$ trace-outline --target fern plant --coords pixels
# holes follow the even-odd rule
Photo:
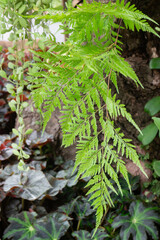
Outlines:
[[[78,168],[77,178],[91,177],[86,187],[90,187],[88,194],[91,194],[93,208],[96,209],[96,230],[100,224],[107,204],[112,206],[113,202],[110,196],[110,189],[116,193],[114,186],[110,180],[111,179],[115,182],[122,193],[118,178],[119,173],[123,175],[129,186],[130,186],[126,167],[123,158],[129,158],[143,171],[141,166],[135,149],[130,139],[126,139],[120,129],[115,127],[114,123],[118,116],[122,116],[128,120],[137,130],[141,131],[126,109],[124,104],[117,100],[116,95],[112,95],[110,87],[110,82],[112,82],[118,91],[118,83],[117,76],[121,74],[128,77],[138,85],[142,86],[138,78],[132,68],[121,56],[120,26],[115,19],[121,19],[127,29],[134,31],[133,29],[147,31],[159,36],[150,26],[147,21],[155,22],[136,8],[134,5],[117,0],[116,3],[109,2],[108,4],[94,2],[90,4],[84,1],[83,5],[76,9],[69,7],[68,11],[50,12],[53,13],[43,16],[36,16],[40,19],[50,19],[54,22],[62,22],[66,34],[69,32],[70,36],[66,42],[62,44],[50,41],[44,43],[50,47],[48,51],[34,52],[36,62],[30,70],[30,76],[28,79],[36,107],[41,110],[44,120],[44,130],[47,123],[56,107],[60,109],[63,115],[60,121],[63,135],[63,144],[66,148],[77,141],[77,151],[75,165],[74,169]],[[46,111],[42,111],[42,103]],[[100,144],[99,137],[103,139]]]

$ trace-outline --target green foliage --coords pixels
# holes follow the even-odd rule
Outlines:
[[[23,100],[23,93],[24,89],[27,84],[25,80],[26,73],[30,64],[31,56],[29,53],[26,60],[26,53],[24,53],[24,49],[26,48],[26,44],[33,46],[32,36],[33,37],[32,29],[33,25],[32,20],[26,17],[32,13],[36,14],[44,12],[50,5],[53,1],[41,1],[40,6],[37,6],[37,0],[30,0],[32,1],[24,0],[20,1],[18,0],[0,0],[1,20],[1,24],[0,31],[2,35],[7,32],[11,32],[8,40],[13,41],[13,47],[8,49],[10,53],[8,56],[8,68],[12,69],[12,73],[8,77],[1,67],[0,76],[4,77],[8,79],[10,83],[6,85],[8,91],[14,98],[9,102],[9,106],[11,110],[16,112],[18,118],[19,124],[18,129],[13,129],[12,131],[16,136],[19,140],[18,144],[12,144],[13,149],[13,153],[18,157],[19,163],[19,169],[23,171],[24,170],[29,170],[25,166],[24,160],[28,159],[29,155],[23,150],[23,147],[25,136],[31,133],[32,129],[25,130],[25,126],[23,118],[23,111],[29,104]],[[48,24],[45,24],[45,21],[36,22],[34,22],[34,27],[39,25],[40,22],[43,29],[43,33],[45,36],[48,29]],[[28,38],[28,43],[24,40]],[[3,62],[2,60],[1,66]]]
[[[150,187],[150,191],[155,195],[158,197],[160,197],[160,181],[157,179],[155,179],[151,182]]]
[[[150,116],[154,116],[156,114],[160,111],[160,96],[156,96],[158,97],[155,97],[148,101],[144,107],[145,112],[147,112]]]
[[[159,112],[160,110],[160,96],[158,96],[153,98],[147,102],[144,108],[145,112],[146,112],[151,116],[152,116],[153,122],[142,130],[142,134],[139,134],[138,138],[142,143],[144,146],[150,144],[154,139],[157,134],[158,130],[159,132],[159,138],[160,136],[160,118],[154,117],[153,116]],[[149,64],[150,69],[160,69],[160,58],[152,58]]]
[[[69,227],[69,225],[68,221],[58,222],[57,219],[51,218],[50,217],[49,221],[37,224],[37,230],[36,235],[34,239],[37,240],[43,240],[41,239],[48,240],[59,240],[66,232]]]
[[[84,219],[85,217],[90,215],[93,214],[94,211],[93,210],[91,207],[91,206],[87,200],[86,202],[86,199],[81,200],[83,201],[77,201],[75,204],[75,212],[79,219]]]
[[[4,187],[3,188],[5,192],[6,192],[10,191],[14,189],[15,196],[23,198],[31,201],[36,199],[39,197],[48,190],[51,189],[51,186],[42,171],[34,170],[27,170],[29,171],[19,172],[19,174],[13,174],[13,175],[8,177],[4,183]],[[42,185],[41,186],[41,187],[38,186]]]
[[[160,110],[160,96],[158,96],[153,98],[147,102],[144,108],[145,112],[147,112],[151,117],[152,115],[153,122],[152,123],[148,125],[143,129],[141,134],[139,134],[138,138],[142,143],[145,146],[149,144],[153,141],[156,136],[159,130],[159,137],[160,135],[160,118],[154,117],[153,116],[159,112]]]
[[[160,222],[160,220],[158,214],[153,210],[155,209],[150,207],[148,208],[144,207],[144,205],[139,201],[135,201],[137,202],[132,202],[129,208],[129,213],[123,216],[122,214],[116,217],[113,222],[112,227],[117,228],[121,227],[120,234],[120,236],[122,240],[126,240],[130,239],[130,236],[132,236],[134,240],[146,240],[147,238],[147,234],[148,234],[154,238],[152,239],[158,240],[158,232],[154,222]]]
[[[4,233],[3,239],[10,238],[12,237],[13,240],[26,240],[24,239],[32,240],[34,239],[35,231],[36,233],[34,222],[35,224],[35,219],[33,215],[31,213],[23,212],[25,213],[18,214],[17,217],[13,218],[13,217],[9,219],[10,224],[8,228],[5,231],[5,235]]]
[[[17,115],[19,120],[19,124],[18,129],[12,129],[12,131],[15,135],[15,136],[19,138],[19,143],[13,143],[12,146],[14,150],[13,151],[13,152],[18,158],[21,162],[20,163],[20,169],[25,170],[27,170],[24,165],[24,159],[29,159],[29,155],[23,150],[24,135],[28,133],[28,129],[26,132],[25,129],[22,113],[24,109],[28,106],[28,103],[23,100],[23,91],[25,84],[24,77],[24,73],[25,69],[29,66],[29,62],[25,62],[23,61],[25,56],[23,50],[23,49],[18,51],[17,43],[15,43],[13,47],[9,50],[15,55],[11,54],[10,54],[8,66],[12,71],[12,75],[11,73],[8,77],[9,82],[11,82],[6,85],[7,90],[14,98],[9,102],[9,106],[13,112],[14,111],[15,111]],[[30,131],[32,131],[31,128]]]
[[[160,58],[153,58],[152,60],[151,58],[149,65],[150,69],[160,69]]]
[[[153,167],[153,168],[156,174],[160,177],[160,161],[158,160],[153,161],[153,165],[152,163]]]
[[[139,176],[137,176],[133,177],[133,176],[129,174],[129,181],[131,188],[131,192],[130,190],[127,183],[122,176],[121,178],[120,176],[119,181],[123,192],[123,196],[120,192],[117,186],[116,189],[118,193],[118,195],[114,193],[111,194],[112,198],[114,202],[115,208],[117,205],[116,206],[117,202],[119,204],[121,203],[123,206],[126,202],[130,203],[135,198],[134,194],[135,190],[137,190],[139,187],[140,182],[139,181]],[[121,209],[118,210],[121,211]]]
[[[156,136],[158,132],[158,130],[155,124],[153,123],[151,123],[142,130],[142,135],[141,133],[138,137],[139,141],[141,141],[144,146],[148,145],[149,144],[153,141]]]
[[[152,118],[154,122],[154,123],[158,129],[159,131],[159,138],[160,136],[160,118],[154,117],[152,117]]]
[[[60,220],[55,217],[50,217],[47,220],[42,218],[40,220],[36,220],[35,216],[31,213],[27,212],[23,212],[14,217],[13,219],[13,217],[9,219],[10,224],[5,231],[5,233],[2,239],[11,238],[11,236],[13,240],[54,240],[59,240],[66,232],[69,227],[69,222],[65,219],[63,219],[63,221]]]
[[[15,0],[0,0],[0,9],[2,12],[0,32],[1,34],[5,34],[7,32],[11,32],[10,35],[10,41],[18,40],[16,39],[23,35],[25,39],[27,39],[31,40],[31,36],[33,33],[33,24],[30,19],[26,17],[32,14],[31,13],[35,15],[36,14],[41,14],[48,8],[62,9],[62,4],[60,0],[29,0],[21,0],[23,1]],[[44,29],[48,31],[49,31],[49,28],[47,22],[43,21],[35,21],[34,24],[34,28],[40,26]]]
[[[149,167],[152,171],[153,172],[152,176],[152,180],[148,182],[145,182],[143,185],[146,190],[145,191],[145,195],[146,195],[148,199],[146,199],[146,201],[150,201],[150,202],[154,199],[155,199],[159,200],[160,192],[160,183],[159,179],[160,175],[160,160],[152,160],[152,162],[149,166]]]
[[[48,197],[51,199],[55,196],[59,194],[59,192],[62,192],[66,186],[69,187],[75,186],[77,182],[75,181],[74,180],[75,176],[71,177],[71,173],[73,169],[73,165],[72,167],[68,167],[65,171],[63,170],[60,171],[56,174],[48,174],[50,173],[44,174],[42,171],[43,166],[40,165],[44,163],[45,162],[35,161],[21,166],[27,168],[27,171],[20,169],[21,164],[21,160],[19,163],[10,165],[10,164],[7,165],[1,175],[1,179],[3,179],[3,189],[5,193],[9,193],[14,195],[14,197],[25,199],[29,201],[33,201],[37,199],[44,199]],[[87,212],[93,212],[93,211],[87,204],[88,209]],[[84,204],[84,209],[87,209],[86,208]],[[62,172],[66,174],[62,175]],[[41,166],[37,167],[37,165]]]
[[[60,121],[63,135],[63,145],[66,147],[77,141],[77,152],[75,165],[74,169],[78,168],[77,178],[91,177],[86,187],[91,187],[88,192],[91,196],[92,204],[96,212],[97,219],[96,228],[99,226],[107,204],[112,206],[113,202],[110,196],[110,190],[117,192],[111,180],[116,183],[121,194],[122,190],[117,175],[122,174],[130,187],[126,166],[121,157],[129,158],[143,171],[134,147],[130,142],[131,140],[125,138],[123,133],[121,133],[119,128],[115,128],[114,121],[121,115],[140,131],[140,130],[124,106],[111,92],[109,82],[113,82],[118,92],[118,86],[117,75],[121,74],[132,79],[136,85],[141,85],[140,81],[131,67],[121,56],[121,45],[119,32],[120,26],[115,22],[115,18],[121,18],[126,28],[132,30],[136,29],[151,32],[159,36],[148,24],[147,20],[154,21],[138,10],[134,5],[126,4],[117,0],[116,3],[103,4],[95,2],[88,4],[86,2],[76,10],[70,7],[68,11],[56,13],[49,15],[36,17],[39,19],[51,19],[55,22],[60,22],[65,23],[63,28],[71,34],[66,43],[62,44],[50,42],[46,42],[51,48],[47,51],[37,52],[32,51],[40,60],[33,64],[33,69],[38,67],[38,71],[31,70],[28,80],[33,85],[30,87],[36,107],[40,109],[44,119],[44,130],[52,114],[57,106],[63,114]],[[42,102],[44,105],[45,112],[41,111]],[[100,135],[103,140],[99,143]],[[64,28],[67,24],[67,29]]]
[[[124,162],[121,157],[130,158],[143,171],[139,162],[138,156],[130,140],[125,138],[123,133],[121,133],[119,128],[115,128],[114,121],[121,115],[140,131],[140,130],[124,106],[120,101],[116,99],[116,95],[112,96],[109,83],[111,81],[115,86],[118,92],[117,74],[121,74],[132,79],[136,85],[141,84],[135,73],[127,62],[121,56],[120,38],[119,31],[120,26],[115,22],[115,18],[121,18],[126,28],[132,30],[136,29],[151,32],[159,36],[148,24],[147,20],[154,21],[138,10],[134,5],[126,4],[117,0],[116,3],[103,4],[95,2],[88,4],[86,2],[76,10],[70,7],[68,11],[50,15],[36,17],[39,19],[51,19],[55,22],[59,22],[66,23],[63,28],[71,34],[66,43],[62,44],[50,42],[46,42],[51,48],[46,52],[44,51],[37,53],[33,51],[41,60],[34,64],[32,68],[38,67],[39,71],[31,71],[29,80],[32,85],[32,93],[36,107],[40,109],[44,118],[44,130],[47,123],[56,107],[60,108],[63,115],[61,119],[61,126],[63,134],[63,145],[66,147],[77,141],[77,152],[75,165],[74,169],[78,168],[77,178],[91,177],[86,187],[91,187],[88,192],[91,196],[92,204],[96,211],[97,221],[96,228],[100,225],[103,214],[106,209],[106,204],[113,205],[113,202],[110,196],[110,189],[116,193],[115,188],[110,179],[114,181],[122,194],[118,178],[119,173],[122,174],[129,186],[127,170]],[[42,103],[44,104],[45,112],[41,110]],[[100,135],[103,140],[99,143]],[[67,29],[64,28],[67,24]]]
[[[105,238],[109,235],[107,234],[102,230],[98,229],[96,233],[92,239],[92,235],[94,231],[93,230],[90,234],[89,232],[85,230],[81,230],[73,232],[72,235],[74,238],[75,236],[77,240],[92,240],[90,239],[97,240],[102,240],[107,239]]]
[[[72,8],[70,4],[68,11],[49,11],[50,14],[38,16],[40,10],[52,5],[53,1],[49,0],[36,1],[16,0],[11,1],[5,0],[3,8],[3,14],[8,20],[7,24],[13,24],[13,28],[14,34],[11,34],[10,39],[16,41],[19,39],[30,38],[31,19],[35,16],[37,25],[41,19],[54,22],[62,22],[65,33],[71,34],[66,43],[62,44],[53,42],[52,36],[48,42],[39,41],[39,46],[43,52],[38,52],[30,51],[36,55],[34,64],[30,68],[30,62],[26,63],[22,67],[18,67],[18,60],[24,58],[23,52],[18,52],[17,49],[11,49],[12,53],[16,52],[16,62],[9,62],[9,68],[13,69],[12,84],[8,86],[8,90],[12,94],[16,96],[16,101],[11,101],[10,106],[12,110],[16,110],[20,124],[19,128],[13,130],[14,134],[19,137],[19,145],[13,145],[14,149],[14,153],[20,159],[19,169],[24,170],[24,164],[23,160],[29,157],[23,150],[23,145],[24,135],[29,133],[24,130],[23,111],[27,104],[20,101],[20,96],[23,92],[24,86],[31,82],[29,88],[32,92],[36,107],[40,109],[44,118],[44,130],[52,114],[56,107],[60,108],[63,115],[60,121],[63,135],[63,145],[66,147],[77,141],[77,152],[74,170],[78,167],[77,179],[87,177],[90,179],[86,187],[90,187],[87,194],[90,194],[90,199],[96,212],[96,230],[100,224],[104,213],[107,209],[107,205],[112,206],[113,202],[109,192],[113,192],[117,194],[116,185],[122,194],[122,189],[118,177],[120,173],[128,184],[131,191],[129,180],[123,157],[131,159],[143,172],[138,156],[130,139],[126,139],[120,129],[115,127],[114,121],[120,116],[124,117],[135,127],[140,130],[124,106],[120,101],[116,99],[116,94],[112,95],[110,87],[110,80],[118,91],[118,83],[117,78],[118,74],[128,77],[137,85],[141,85],[140,81],[131,67],[121,56],[121,44],[119,31],[121,27],[117,23],[115,19],[122,19],[126,28],[132,30],[141,30],[153,33],[158,36],[158,35],[150,26],[147,21],[155,22],[136,8],[135,6],[118,0],[114,3],[103,4],[95,2],[89,4],[84,1],[84,4],[77,9]],[[56,182],[57,189],[49,194],[55,196],[67,183],[71,179],[61,182],[61,178],[53,181],[53,176],[49,176],[49,182]],[[9,180],[5,182],[5,189],[10,190],[14,185],[10,186],[10,180],[15,180],[18,189],[20,177],[19,176],[10,176]],[[23,72],[27,67],[30,73],[27,83],[23,82],[24,78]],[[3,29],[12,30],[7,29],[5,20],[2,25]],[[49,45],[49,49],[46,53],[45,45]],[[64,171],[60,173],[64,177],[67,173]],[[42,113],[42,103],[46,111]],[[24,174],[29,178],[30,171]],[[13,83],[16,87],[16,90],[11,86]],[[26,184],[26,179],[21,179],[25,181],[21,185]],[[70,185],[73,185],[73,181],[70,181]],[[98,138],[102,139],[101,143]],[[10,61],[14,58],[10,57]],[[4,75],[3,71],[0,75]]]
[[[58,210],[60,212],[65,213],[68,217],[74,210],[74,209],[76,202],[79,197],[78,195],[78,198],[77,198],[70,202],[66,204],[59,207]]]

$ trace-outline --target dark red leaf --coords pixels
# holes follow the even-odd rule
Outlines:
[[[8,48],[3,48],[3,52],[5,53],[8,53]]]
[[[20,95],[20,100],[21,102],[26,101],[29,99],[23,94],[24,95]]]
[[[0,146],[0,151],[4,150],[6,147],[6,146],[3,142]]]
[[[16,112],[11,111],[7,111],[9,112],[5,113],[4,117],[5,119],[9,119],[12,114]]]
[[[6,62],[5,61],[2,65],[2,69],[4,70],[8,68],[8,63]]]
[[[23,102],[28,100],[28,98],[23,94],[24,95],[20,95],[20,101]],[[16,98],[8,98],[7,100],[9,101],[14,100],[16,101]]]
[[[11,143],[11,139],[6,139],[4,142],[4,143],[6,146],[10,144],[8,143]],[[12,147],[10,146],[9,146],[10,148]]]
[[[5,81],[7,81],[9,80],[5,78],[1,78]]]

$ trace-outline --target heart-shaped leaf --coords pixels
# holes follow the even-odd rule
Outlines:
[[[71,213],[72,215],[72,213],[74,210],[75,205],[77,200],[79,197],[79,196],[72,201],[63,205],[58,208],[58,212],[63,213],[65,213],[68,217]]]
[[[155,97],[148,101],[145,106],[144,109],[150,116],[154,116],[156,114],[160,111],[160,96],[156,96],[158,97]]]
[[[52,198],[57,195],[60,191],[62,191],[63,188],[67,185],[68,181],[67,179],[60,179],[53,177],[50,173],[49,175],[47,172],[46,177],[51,186],[51,188],[42,195],[40,196],[39,200],[44,198],[47,197]]]
[[[47,162],[45,161],[35,161],[37,160],[33,161],[35,160],[32,161],[28,164],[25,165],[30,167],[30,169],[39,170],[44,170],[46,167]]]
[[[17,215],[15,216],[17,217],[11,218],[9,220],[10,224],[6,229],[4,233],[3,239],[7,239],[12,237],[12,240],[34,240],[35,230],[34,224],[35,222],[35,218],[32,213],[28,212],[23,212]]]
[[[47,144],[47,143],[52,141],[54,136],[45,132],[42,135],[42,131],[38,132],[37,131],[33,131],[30,135],[26,141],[27,145],[31,146],[33,148],[37,148],[38,146],[42,146]]]
[[[0,169],[0,179],[4,180],[3,181],[10,177],[11,175],[15,174],[19,174],[20,171],[18,169],[18,164],[9,164],[3,169],[4,170]]]
[[[130,239],[131,234],[133,236],[134,240],[147,240],[147,234],[152,235],[153,239],[157,240],[158,238],[158,232],[154,222],[160,222],[160,219],[158,215],[154,210],[154,209],[150,207],[148,208],[144,207],[144,205],[139,201],[135,201],[137,202],[133,202],[130,204],[129,211],[125,216],[121,214],[115,218],[112,224],[112,228],[117,228],[121,227],[120,232],[120,236],[122,240],[126,240]]]
[[[70,226],[68,220],[71,220],[65,214],[54,212],[53,214],[49,214],[38,220],[37,221],[36,229],[37,229],[36,233],[36,237],[35,240],[43,240],[41,239],[48,240],[54,240],[52,239],[58,240],[63,236],[64,236],[66,232]]]
[[[30,171],[19,173],[20,174],[15,174],[7,178],[4,183],[4,187],[3,187],[5,192],[11,191],[15,195],[18,197],[32,201],[37,199],[39,197],[45,192],[51,188],[52,188],[42,171],[34,170],[28,170]]]
[[[76,175],[75,173],[77,172],[74,172],[74,174],[72,177],[73,167],[71,167],[65,170],[62,170],[57,173],[56,178],[61,178],[68,179],[67,186],[70,187],[71,187],[77,184],[78,180],[74,180],[76,179]]]
[[[88,201],[85,199],[81,200],[80,202],[80,200],[75,203],[75,212],[79,219],[83,219],[88,216],[95,212],[91,206],[89,202],[90,201]]]
[[[144,146],[145,146],[151,143],[157,134],[158,130],[157,126],[153,123],[150,124],[142,130],[142,134],[139,134],[138,137],[139,141],[141,141]]]

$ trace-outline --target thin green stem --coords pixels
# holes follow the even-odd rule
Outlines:
[[[77,232],[79,230],[81,222],[81,218],[79,218],[77,226]]]

